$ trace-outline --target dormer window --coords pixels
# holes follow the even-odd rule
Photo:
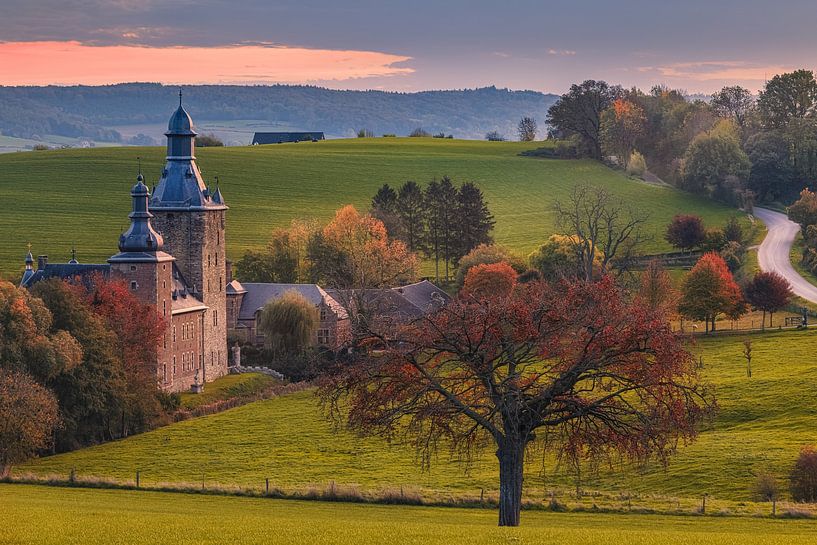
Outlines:
[[[137,271],[137,266],[135,265],[131,265],[130,267],[130,271],[133,272]]]
[[[136,291],[138,288],[138,283],[135,281],[131,281],[130,284],[130,288],[132,291]]]

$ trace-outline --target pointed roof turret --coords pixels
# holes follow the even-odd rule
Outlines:
[[[31,252],[31,245],[29,242],[28,247],[28,252],[25,258],[25,270],[21,280],[21,286],[25,286],[29,280],[34,273],[34,267],[33,269],[34,260],[33,256]]]
[[[132,206],[132,211],[128,216],[131,222],[129,228],[120,236],[119,243],[120,253],[110,258],[108,262],[125,261],[163,261],[173,258],[162,251],[164,243],[162,236],[154,230],[150,221],[153,216],[148,209],[148,202],[150,195],[141,172],[137,177],[136,184],[131,188]]]
[[[168,130],[165,134],[167,138],[167,160],[159,182],[150,201],[150,209],[177,210],[227,209],[222,198],[221,202],[215,202],[207,189],[195,160],[195,138],[196,134],[192,120],[182,104],[182,95],[180,90],[178,107],[168,122]]]

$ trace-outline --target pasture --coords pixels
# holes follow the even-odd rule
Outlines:
[[[379,545],[384,543],[428,545],[457,543],[492,544],[558,543],[563,545],[625,543],[629,545],[698,545],[767,544],[790,545],[812,543],[817,527],[815,521],[720,517],[524,512],[520,528],[496,528],[496,513],[490,510],[369,505],[203,496],[168,493],[57,488],[0,484],[0,545],[89,545],[119,543],[161,545],[213,544],[232,543],[252,544]]]
[[[432,500],[456,497],[478,497],[482,489],[493,495],[497,487],[496,460],[489,448],[466,469],[443,449],[427,471],[421,470],[413,450],[408,444],[389,444],[379,437],[361,438],[343,429],[335,430],[324,417],[312,392],[306,391],[254,403],[211,416],[189,420],[120,441],[35,460],[14,470],[14,475],[56,475],[65,480],[72,468],[80,475],[130,482],[139,469],[144,484],[185,483],[261,488],[268,477],[275,487],[292,490],[334,482],[358,487],[362,491],[404,487]],[[681,446],[666,468],[657,464],[641,467],[617,465],[583,469],[578,486],[586,492],[588,505],[606,499],[619,507],[625,494],[635,504],[665,509],[675,504],[694,505],[704,494],[737,505],[754,500],[753,488],[757,472],[770,472],[776,475],[786,498],[787,475],[801,446],[815,441],[814,426],[817,421],[817,361],[814,357],[817,330],[753,333],[752,378],[747,377],[745,360],[742,355],[743,335],[698,339],[691,348],[703,358],[702,378],[713,386],[719,408],[717,417],[692,445]],[[530,453],[525,485],[528,498],[542,501],[553,493],[565,501],[575,497],[576,474],[556,462],[553,453]]]
[[[228,206],[228,257],[238,259],[247,248],[262,248],[274,228],[286,226],[294,218],[315,217],[326,221],[339,206],[350,203],[367,210],[372,195],[383,182],[396,186],[410,179],[423,183],[447,174],[457,182],[472,180],[480,185],[496,219],[495,240],[525,255],[557,230],[550,207],[556,199],[565,199],[575,185],[582,182],[603,186],[651,215],[647,227],[654,240],[644,249],[649,252],[669,249],[662,236],[666,224],[676,212],[699,213],[711,227],[725,223],[736,211],[706,199],[670,188],[633,180],[594,161],[538,159],[518,155],[543,143],[469,141],[422,138],[378,138],[248,147],[199,148],[196,155],[206,180],[212,182],[217,175]],[[15,275],[21,271],[28,241],[32,243],[34,254],[48,254],[52,262],[67,262],[72,245],[76,245],[80,262],[101,262],[115,253],[119,235],[127,226],[131,202],[128,193],[137,175],[137,157],[141,157],[143,171],[149,186],[157,181],[164,162],[165,148],[110,148],[54,150],[0,155],[0,192],[4,199],[4,213],[0,215],[0,233],[5,241],[0,248],[0,274]]]

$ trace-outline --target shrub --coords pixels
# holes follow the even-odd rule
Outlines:
[[[367,129],[359,129],[357,132],[357,137],[360,138],[370,138],[374,136],[374,134],[371,130]]]
[[[646,162],[644,156],[635,149],[631,154],[626,166],[626,171],[628,175],[639,177],[643,176],[646,170]]]
[[[802,448],[796,461],[790,476],[789,486],[791,495],[794,500],[800,502],[817,502],[817,449],[811,445],[807,445]]]
[[[48,146],[44,144],[35,144],[32,149],[35,151],[43,151],[51,149]]]
[[[212,133],[208,134],[200,135],[196,137],[196,146],[201,147],[224,147],[224,142]]]
[[[487,133],[486,132],[485,138],[486,140],[491,141],[505,141],[505,139],[504,135],[503,135],[497,131],[491,131]]]
[[[429,137],[432,135],[431,134],[422,128],[419,127],[415,129],[409,134],[409,137]]]
[[[757,475],[754,487],[754,491],[756,498],[760,501],[772,501],[777,499],[779,495],[779,487],[775,476],[767,472],[762,472]]]
[[[700,245],[705,239],[706,233],[702,219],[698,216],[694,215],[675,215],[668,226],[665,236],[666,241],[682,250],[688,250]]]

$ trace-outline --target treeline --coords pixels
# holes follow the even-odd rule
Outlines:
[[[707,100],[688,100],[682,92],[659,86],[646,93],[636,88],[628,89],[591,80],[575,85],[550,108],[547,117],[551,137],[566,139],[571,143],[563,153],[600,159],[607,158],[623,167],[642,157],[651,171],[681,188],[738,206],[749,207],[755,202],[792,202],[804,187],[810,187],[817,174],[817,83],[811,70],[799,70],[774,76],[756,97],[740,86],[725,87]]]
[[[408,93],[373,91],[342,91],[310,86],[246,86],[203,85],[184,87],[185,103],[194,119],[214,121],[237,120],[262,120],[276,126],[305,130],[321,130],[331,135],[352,136],[362,126],[376,134],[408,134],[419,126],[434,132],[442,131],[460,138],[481,138],[488,131],[495,130],[511,134],[515,128],[514,121],[525,115],[543,118],[556,96],[530,91],[513,91],[491,87],[481,89]],[[176,100],[177,88],[158,84],[131,83],[105,86],[41,87],[0,87],[0,132],[7,135],[30,137],[41,133],[92,137],[102,140],[118,140],[120,136],[109,128],[124,125],[165,123]]]
[[[141,432],[159,423],[173,404],[172,398],[158,391],[156,377],[156,349],[162,336],[163,326],[154,308],[139,301],[123,284],[96,277],[90,286],[70,284],[54,278],[37,283],[30,292],[7,282],[0,282],[0,422],[0,475],[11,466],[40,451],[65,451]]]
[[[266,249],[262,251],[247,251],[236,264],[236,276],[244,282],[316,283],[335,288],[369,288],[388,287],[416,278],[418,256],[423,255],[435,261],[437,281],[447,281],[459,264],[460,259],[478,246],[492,242],[493,219],[481,190],[472,181],[457,185],[445,175],[441,180],[433,180],[424,187],[409,180],[396,189],[385,183],[372,198],[370,214],[361,214],[350,205],[339,209],[334,219],[324,226],[314,220],[294,219],[289,228],[274,230]]]

